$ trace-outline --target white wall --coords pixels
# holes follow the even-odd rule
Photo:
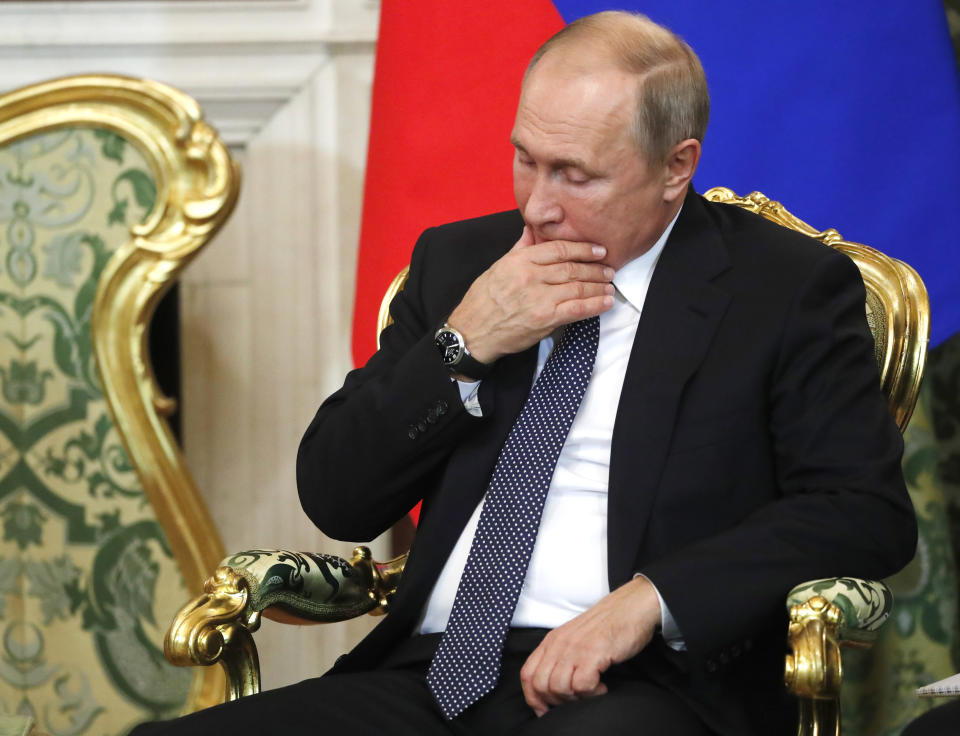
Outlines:
[[[187,272],[182,287],[184,442],[188,460],[229,551],[252,547],[283,547],[348,554],[351,545],[326,540],[303,516],[296,497],[293,462],[299,437],[322,398],[338,387],[350,365],[349,334],[379,0],[199,0],[162,2],[113,0],[109,2],[0,2],[0,89],[6,90],[44,79],[83,72],[112,72],[153,78],[172,84],[197,98],[244,166],[242,199],[230,223]],[[265,622],[258,636],[265,688],[320,674],[376,621],[368,617],[360,621],[301,630]],[[386,544],[375,544],[375,555],[384,558]]]

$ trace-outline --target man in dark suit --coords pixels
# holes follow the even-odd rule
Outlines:
[[[340,673],[372,668],[411,634],[443,631],[451,597],[444,581],[475,529],[473,514],[485,492],[499,452],[530,390],[543,344],[558,327],[616,309],[621,276],[670,234],[656,260],[645,298],[632,299],[639,315],[619,399],[610,407],[606,558],[609,592],[559,626],[543,615],[549,633],[526,660],[520,674],[524,699],[537,716],[560,717],[570,704],[604,692],[603,673],[613,665],[659,685],[718,733],[774,733],[791,719],[781,690],[785,593],[802,580],[839,574],[882,578],[906,563],[914,551],[915,524],[899,470],[901,443],[879,390],[860,277],[854,264],[829,248],[734,208],[706,203],[690,189],[706,121],[706,88],[696,56],[669,32],[639,18],[606,13],[569,28],[536,56],[524,84],[513,134],[515,188],[519,210],[427,231],[414,251],[408,285],[390,308],[397,323],[383,334],[381,351],[324,404],[303,440],[299,468],[301,503],[321,529],[343,539],[372,539],[423,496],[423,515],[405,576],[388,619],[333,670]],[[438,358],[434,336],[442,325],[456,330],[469,352],[469,369],[447,369]],[[481,377],[475,413],[464,408],[462,384]],[[675,632],[672,648],[657,632],[667,611]],[[570,534],[570,555],[577,556],[578,537]],[[560,556],[550,563],[562,571],[570,564]],[[524,586],[550,570],[542,564]]]
[[[364,541],[381,533],[423,498],[420,525],[401,584],[385,620],[325,677],[230,706],[238,724],[272,717],[368,733],[570,733],[773,734],[790,730],[793,713],[782,687],[786,592],[802,580],[839,574],[882,578],[908,562],[917,532],[899,468],[902,444],[880,392],[859,272],[845,255],[734,207],[706,203],[691,188],[709,112],[706,84],[697,56],[673,34],[642,17],[606,12],[570,25],[538,51],[525,78],[513,134],[517,210],[428,230],[414,249],[408,283],[390,307],[395,323],[383,333],[379,352],[322,405],[301,444],[297,467],[301,501],[310,518],[331,537]],[[565,388],[543,400],[537,387],[555,355],[569,349],[568,331],[594,324],[592,374],[548,469],[549,491],[530,513],[530,499],[494,490],[501,464],[540,468],[536,436],[509,450],[530,405],[542,400],[541,413],[568,399]],[[444,702],[449,687],[471,689],[473,656],[488,657],[487,644],[463,643],[464,631],[486,641],[482,622],[503,615],[510,631],[494,647],[495,675],[489,688]],[[519,592],[498,596],[496,569],[472,567],[486,555],[520,568]],[[533,518],[534,550],[521,553],[524,532],[513,520]],[[469,596],[475,579],[488,586],[485,612]],[[509,528],[506,541],[489,545],[491,522]]]

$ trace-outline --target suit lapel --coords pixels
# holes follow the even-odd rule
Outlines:
[[[615,422],[611,448],[608,508],[608,568],[611,590],[628,580],[634,572],[633,565],[658,487],[685,384],[701,364],[730,297],[709,282],[729,266],[729,255],[699,196],[690,189],[683,208],[654,271],[631,352]]]

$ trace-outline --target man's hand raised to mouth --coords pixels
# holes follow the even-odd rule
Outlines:
[[[538,342],[559,326],[603,313],[613,306],[613,269],[598,262],[607,254],[604,247],[585,243],[559,240],[535,243],[530,227],[525,227],[521,236],[513,248],[476,279],[460,303],[448,318],[448,324],[460,332],[473,357],[483,363],[491,363],[506,355],[519,352]]]

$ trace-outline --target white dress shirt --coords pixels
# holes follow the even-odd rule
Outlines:
[[[611,440],[621,391],[640,316],[655,266],[677,218],[675,216],[652,248],[617,271],[614,280],[616,290],[614,306],[600,316],[600,333],[595,367],[582,402],[560,454],[548,492],[535,545],[511,624],[515,627],[556,628],[591,607],[609,592],[607,561],[607,506]],[[419,631],[426,634],[445,630],[483,506],[482,499],[462,532],[435,585],[424,612]],[[662,615],[662,634],[673,648],[683,648],[680,634],[658,590]],[[466,410],[478,417],[481,413],[477,393],[479,382],[459,382],[459,386]],[[562,328],[540,342],[534,383],[539,376]]]

